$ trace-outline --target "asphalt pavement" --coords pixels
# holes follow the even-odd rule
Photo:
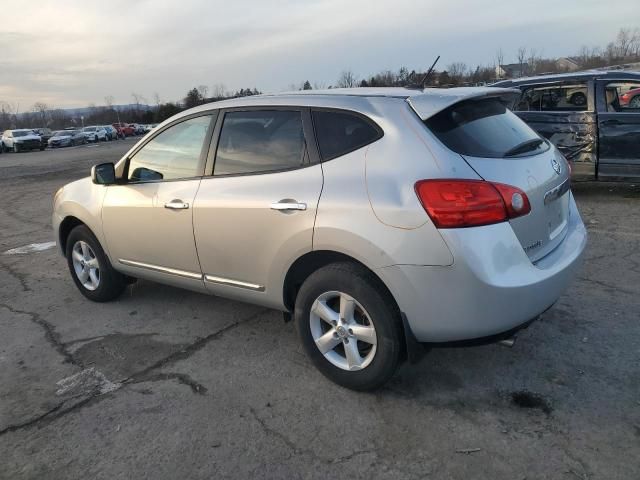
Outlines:
[[[319,374],[303,354],[292,323],[284,323],[280,312],[142,281],[132,285],[115,303],[91,304],[76,289],[54,242],[50,224],[52,194],[63,184],[87,175],[92,164],[118,160],[134,143],[130,140],[0,156],[0,478],[93,479],[257,478],[544,479],[640,479],[640,185],[575,184],[574,191],[590,235],[585,264],[574,283],[553,308],[520,335],[513,349],[497,346],[433,349],[418,365],[405,365],[387,386],[376,393],[356,393],[334,385]]]

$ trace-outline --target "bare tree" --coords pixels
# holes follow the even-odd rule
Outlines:
[[[466,64],[461,62],[455,62],[449,65],[445,68],[447,69],[451,83],[456,85],[462,83],[466,74],[468,69]]]
[[[220,83],[217,83],[213,85],[212,94],[213,98],[220,99],[226,97],[226,88],[224,84]]]
[[[519,47],[517,53],[517,58],[519,66],[519,75],[520,77],[524,76],[525,72],[525,68],[527,55],[527,51],[526,47]]]
[[[209,89],[206,85],[199,85],[197,88],[198,92],[203,100],[207,98],[208,93]]]
[[[637,29],[633,31],[628,28],[621,28],[618,33],[616,39],[615,46],[619,57],[624,58],[630,56],[633,52],[634,47],[638,40],[639,35]]]
[[[538,66],[539,63],[541,59],[541,54],[540,56],[535,48],[531,48],[529,52],[529,55],[527,60],[528,66],[528,70],[530,74],[534,74],[537,72]]]
[[[33,107],[33,111],[38,114],[39,114],[39,120],[41,123],[42,127],[46,127],[48,122],[47,121],[47,113],[49,109],[48,105],[46,103],[42,102],[36,102]]]
[[[502,71],[501,66],[504,65],[504,54],[502,48],[499,48],[496,52],[495,56],[496,68],[496,77],[500,78],[501,76]]]
[[[354,73],[350,70],[346,70],[341,73],[336,85],[339,88],[352,88],[357,86],[357,79]]]
[[[112,95],[108,95],[104,97],[105,105],[109,110],[113,108],[113,105],[115,100],[113,96]]]

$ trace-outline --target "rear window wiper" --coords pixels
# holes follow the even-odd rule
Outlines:
[[[503,156],[506,157],[514,156],[523,153],[534,150],[544,142],[544,140],[540,138],[535,138],[523,142],[519,144],[505,152]]]

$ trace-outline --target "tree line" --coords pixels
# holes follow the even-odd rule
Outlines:
[[[10,128],[24,128],[47,127],[54,129],[99,124],[109,124],[118,122],[151,124],[160,122],[183,110],[207,103],[226,99],[261,94],[257,88],[243,88],[232,92],[227,90],[223,84],[215,84],[211,90],[205,84],[191,88],[181,101],[162,102],[158,93],[154,93],[152,102],[139,93],[131,93],[133,102],[125,106],[115,106],[113,96],[105,96],[103,106],[90,105],[80,113],[73,113],[69,110],[53,108],[42,102],[36,102],[29,111],[19,112],[18,107],[0,100],[0,131]],[[604,47],[593,47],[583,46],[570,60],[580,69],[600,68],[631,63],[640,62],[640,29],[621,28],[614,39]],[[491,64],[470,66],[462,62],[452,62],[442,70],[435,68],[426,82],[426,86],[447,87],[470,85],[484,85],[509,76],[508,72],[501,73],[497,67],[505,65],[505,52],[498,48]],[[410,70],[403,66],[398,71],[386,70],[360,78],[350,70],[344,70],[332,86],[321,82],[312,84],[307,80],[298,85],[290,84],[288,90],[306,90],[326,88],[381,87],[408,86],[420,82],[425,76],[425,70]],[[522,46],[513,52],[512,65],[519,66],[515,70],[518,76],[568,72],[568,67],[554,58],[545,58],[539,50]]]

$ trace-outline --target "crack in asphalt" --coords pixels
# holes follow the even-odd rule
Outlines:
[[[158,373],[158,374],[142,376],[129,382],[131,384],[172,380],[177,380],[179,383],[190,387],[194,394],[205,395],[208,389],[190,377],[189,375],[181,373]]]
[[[171,354],[148,367],[130,376],[122,382],[119,388],[106,393],[101,393],[97,388],[84,399],[66,408],[62,408],[67,401],[63,401],[44,413],[19,424],[9,425],[0,431],[0,437],[6,434],[42,424],[48,424],[69,413],[74,412],[108,397],[124,387],[148,381],[152,382],[170,380],[177,380],[179,383],[190,387],[193,393],[203,395],[207,392],[206,388],[188,375],[180,373],[164,373],[150,374],[155,370],[188,358],[200,350],[210,342],[220,337],[229,331],[253,320],[269,310],[261,308],[261,310],[243,319],[232,323],[200,339],[177,352]],[[59,343],[58,337],[50,324],[40,318],[38,314],[15,309],[5,304],[0,303],[0,307],[7,308],[11,313],[29,315],[33,318],[37,316],[40,324],[48,326],[45,331],[48,338],[60,353],[71,361],[75,365],[79,365],[74,360],[72,355],[65,351],[62,343]]]
[[[76,361],[71,353],[67,351],[64,345],[60,340],[59,334],[55,331],[55,327],[50,323],[43,319],[37,312],[33,312],[17,309],[5,303],[0,303],[0,307],[4,308],[17,315],[24,315],[30,317],[31,321],[40,326],[45,332],[45,338],[50,345],[64,358],[64,362],[78,366],[82,368],[84,366]]]
[[[31,292],[31,288],[28,285],[26,279],[26,275],[19,272],[11,265],[2,263],[0,264],[0,268],[6,271],[8,274],[19,282],[21,287],[24,292]]]
[[[328,464],[339,464],[359,456],[372,453],[377,455],[375,449],[356,450],[346,455],[334,458],[327,458],[319,455],[313,450],[299,447],[297,444],[286,435],[279,431],[269,426],[264,419],[259,416],[253,407],[248,407],[249,411],[254,420],[259,424],[266,435],[274,437],[278,439],[296,455],[306,455],[311,457],[318,461]]]

